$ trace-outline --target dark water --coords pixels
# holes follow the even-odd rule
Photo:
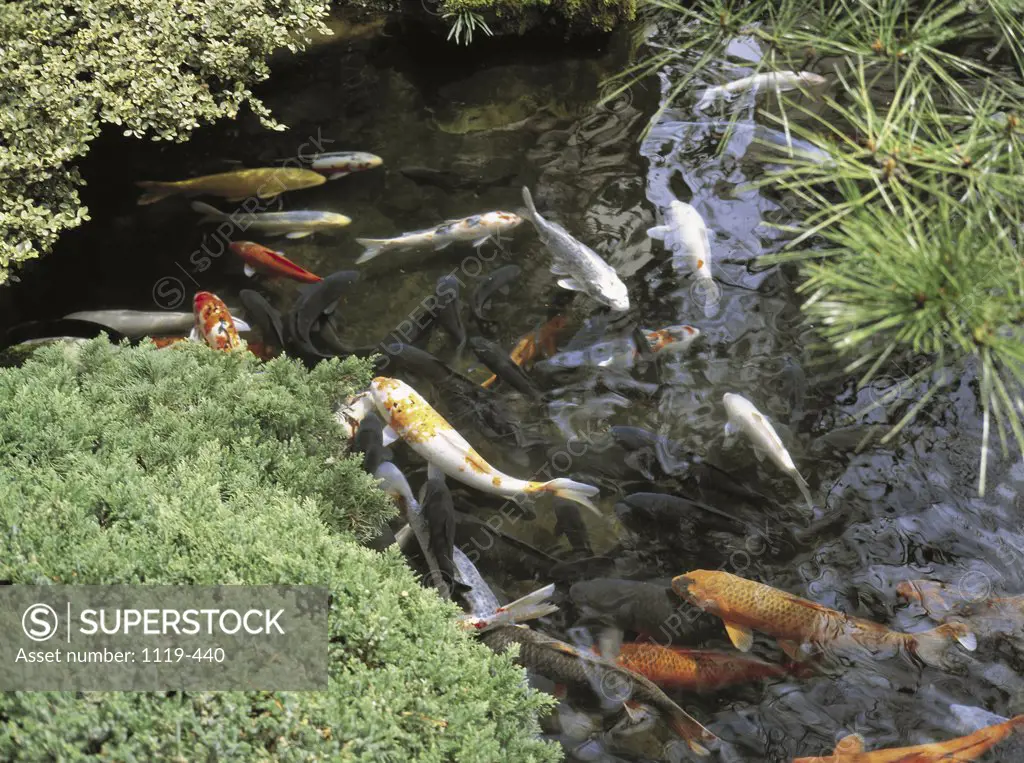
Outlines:
[[[559,310],[571,320],[560,345],[570,348],[627,336],[631,328],[693,323],[704,335],[690,352],[631,367],[533,373],[547,394],[542,405],[505,391],[511,411],[545,442],[526,453],[464,431],[495,466],[519,477],[548,468],[600,486],[604,522],[585,516],[595,552],[610,558],[545,567],[498,549],[480,554],[479,567],[497,589],[514,596],[556,578],[562,595],[572,582],[602,575],[661,581],[695,568],[722,569],[909,632],[934,626],[919,607],[899,601],[893,589],[902,579],[929,578],[1010,595],[1022,592],[1021,467],[996,459],[985,500],[975,497],[981,422],[970,367],[893,442],[854,452],[862,437],[895,420],[922,391],[905,384],[906,358],[862,391],[829,355],[813,351],[813,329],[801,322],[795,270],[758,267],[757,260],[785,243],[765,222],[787,220],[779,199],[743,188],[769,165],[751,141],[754,122],[745,114],[722,153],[720,115],[671,110],[642,143],[639,136],[657,105],[659,82],[653,81],[604,107],[594,105],[604,77],[624,67],[633,55],[626,35],[553,54],[513,46],[480,56],[388,31],[323,44],[299,59],[281,61],[261,94],[290,131],[270,134],[249,118],[203,130],[186,146],[158,146],[103,136],[84,165],[93,222],[63,238],[58,252],[24,272],[24,282],[2,296],[5,322],[52,317],[76,310],[109,307],[188,309],[193,291],[211,289],[232,303],[239,289],[253,286],[228,252],[219,257],[183,199],[137,208],[133,180],[177,178],[288,159],[312,140],[326,139],[325,150],[369,150],[385,158],[385,168],[285,195],[285,207],[341,211],[355,220],[347,230],[297,241],[275,240],[291,259],[320,274],[353,267],[357,236],[386,236],[489,209],[518,209],[521,185],[530,185],[541,211],[606,257],[628,283],[633,309],[626,319],[611,320],[603,307],[557,289],[543,248],[527,224],[503,247],[385,255],[362,269],[361,286],[339,306],[344,336],[360,343],[376,342],[416,311],[438,276],[456,271],[471,289],[481,275],[509,261],[522,266],[523,276],[489,311],[496,324],[470,327],[511,348],[517,338]],[[982,640],[973,656],[962,652],[949,673],[894,660],[851,663],[815,679],[770,681],[703,696],[673,696],[725,742],[714,755],[725,761],[777,761],[829,752],[843,733],[862,733],[870,750],[941,740],[974,730],[958,722],[950,704],[970,705],[1007,717],[1023,710],[1020,640]],[[714,272],[723,294],[716,315],[705,316],[688,281],[673,270],[668,253],[644,233],[673,198],[694,204],[709,226]],[[687,754],[661,730],[609,735],[564,707],[544,724],[577,760],[676,760]],[[756,458],[744,440],[725,445],[723,393],[742,393],[772,420],[812,490],[817,510],[809,517],[792,480]],[[604,434],[610,425],[645,426],[732,475],[725,481],[645,477]],[[736,516],[744,524],[727,531],[696,516],[680,520],[681,532],[627,530],[615,520],[615,501],[635,491],[685,492]],[[494,512],[501,502],[453,486],[460,507],[567,562],[578,559],[553,532],[554,518],[543,512],[534,522]],[[894,388],[898,399],[895,416],[853,414]],[[262,280],[255,286],[281,307],[295,297],[292,284]],[[466,373],[484,378],[469,358],[454,359],[452,344],[436,339],[431,349]],[[699,622],[712,637],[691,646],[730,648],[718,621],[704,616]],[[418,489],[424,465],[398,445],[395,457]],[[565,639],[576,615],[566,598],[562,614],[545,627]],[[782,656],[769,639],[758,636],[753,652],[777,662]],[[402,167],[441,171],[433,184],[406,178]],[[1020,748],[1009,742],[988,759],[1019,760]],[[739,42],[734,67],[758,54],[749,42]],[[735,488],[763,494],[764,499],[738,499]]]

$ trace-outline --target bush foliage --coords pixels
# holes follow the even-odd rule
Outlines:
[[[50,250],[60,232],[89,218],[76,193],[83,181],[72,163],[85,153],[104,124],[116,125],[130,136],[182,141],[202,123],[235,116],[246,102],[270,127],[278,127],[249,88],[269,75],[266,59],[276,48],[301,49],[313,32],[327,32],[322,22],[330,4],[324,0],[237,0],[231,3],[212,3],[201,0],[89,0],[73,4],[50,0],[18,0],[0,5],[0,282],[6,280],[9,266]]]
[[[167,349],[114,347],[101,338],[84,345],[57,344],[40,350],[20,368],[0,369],[0,581],[5,583],[308,584],[330,588],[331,675],[328,692],[128,693],[0,693],[0,760],[69,760],[89,756],[118,760],[305,760],[441,761],[556,760],[558,749],[536,739],[536,714],[551,701],[523,687],[523,672],[458,630],[451,620],[456,608],[420,586],[395,549],[381,555],[357,545],[354,536],[371,536],[394,511],[390,502],[343,452],[343,435],[331,412],[338,400],[368,381],[368,366],[363,361],[327,362],[310,372],[283,358],[264,365],[245,354],[214,353],[199,345]]]

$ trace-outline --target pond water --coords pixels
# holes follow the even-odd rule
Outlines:
[[[539,208],[612,263],[629,287],[632,309],[625,318],[556,286],[545,249],[527,223],[500,247],[384,255],[360,269],[362,278],[337,308],[341,336],[357,344],[375,344],[415,312],[439,276],[455,272],[466,282],[464,297],[495,267],[515,262],[523,273],[487,310],[493,323],[478,325],[466,311],[467,327],[507,347],[557,312],[569,318],[558,344],[564,351],[630,335],[632,329],[692,323],[703,335],[689,351],[621,367],[566,369],[543,364],[531,375],[546,394],[540,404],[506,389],[500,393],[519,422],[541,441],[527,450],[462,431],[496,467],[519,477],[548,470],[600,486],[602,521],[583,512],[594,556],[581,559],[556,532],[550,511],[531,521],[500,509],[503,503],[451,483],[459,508],[546,553],[538,556],[509,544],[479,554],[478,566],[497,590],[512,597],[554,580],[562,612],[539,626],[570,641],[579,612],[567,595],[571,583],[604,576],[658,582],[697,568],[726,570],[903,631],[934,627],[921,607],[901,600],[894,589],[901,580],[929,578],[1005,596],[1023,593],[1022,468],[996,459],[985,500],[975,497],[981,422],[970,373],[934,402],[895,441],[856,452],[857,443],[890,421],[881,410],[860,418],[853,415],[894,387],[902,405],[918,397],[899,362],[870,388],[859,391],[833,358],[815,349],[814,329],[801,321],[795,269],[758,267],[758,258],[781,249],[786,239],[765,223],[789,221],[779,199],[744,187],[770,167],[771,157],[752,142],[757,123],[750,112],[741,118],[722,152],[722,115],[684,107],[668,111],[644,140],[640,138],[673,71],[599,107],[602,79],[626,66],[635,52],[627,34],[554,54],[507,44],[467,52],[390,29],[363,29],[336,22],[348,34],[296,59],[283,59],[260,94],[289,131],[271,134],[248,118],[200,130],[189,144],[161,146],[104,135],[83,167],[93,222],[65,236],[56,253],[28,269],[0,304],[7,325],[96,308],[188,309],[193,291],[212,290],[234,305],[240,288],[256,288],[282,308],[296,296],[291,282],[246,279],[240,263],[210,239],[181,198],[138,208],[133,180],[180,178],[288,159],[321,140],[325,150],[366,150],[384,157],[385,167],[284,196],[285,207],[340,211],[354,219],[345,231],[298,240],[262,240],[319,275],[354,267],[359,237],[384,237],[478,212],[521,207],[521,186],[531,187]],[[713,755],[724,761],[774,761],[828,753],[844,733],[862,733],[870,750],[940,740],[971,731],[949,707],[968,704],[1006,717],[1024,711],[1020,638],[981,641],[975,654],[960,653],[947,672],[897,659],[853,661],[808,678],[773,679],[705,695],[669,694],[724,741]],[[707,223],[721,302],[706,312],[690,280],[676,271],[665,248],[645,235],[673,198],[693,204]],[[543,724],[573,760],[676,760],[687,755],[663,728],[606,735],[564,707]],[[793,480],[756,458],[748,442],[725,440],[723,393],[743,394],[771,419],[809,485],[817,508],[809,515]],[[666,492],[697,498],[740,520],[732,525],[695,510],[673,527],[621,524],[614,505],[635,492]],[[672,477],[631,457],[606,434],[613,425],[643,427],[677,443],[691,466]],[[430,350],[474,380],[487,376],[468,350],[457,358],[452,343],[438,335]],[[694,647],[731,649],[718,619],[695,616]],[[721,81],[745,75],[759,51],[748,41],[738,41]],[[414,454],[396,444],[394,458],[417,490],[426,468]],[[776,662],[786,660],[770,639],[755,637],[754,653]],[[468,551],[480,543],[479,529],[462,522],[458,542]],[[991,759],[1021,760],[1011,742]],[[664,42],[680,32],[653,30]]]

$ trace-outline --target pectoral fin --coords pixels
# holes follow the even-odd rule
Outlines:
[[[753,642],[752,630],[748,627],[724,621],[724,625],[730,640],[737,649],[743,652],[747,652],[751,649]]]
[[[399,439],[399,436],[391,426],[387,425],[382,429],[382,445],[387,446]]]
[[[298,239],[307,237],[312,235],[312,231],[291,231],[287,233],[286,232],[285,237],[289,239]]]
[[[252,331],[252,326],[242,319],[233,316],[232,320],[235,326],[236,331],[241,332],[248,332]]]
[[[631,722],[636,723],[643,719],[644,716],[643,707],[640,703],[634,700],[626,700],[623,704],[623,708],[627,714]]]
[[[564,289],[578,291],[583,291],[583,287],[571,278],[562,278],[557,281],[557,285]]]
[[[806,660],[807,655],[802,648],[802,645],[796,642],[788,640],[779,640],[777,643],[784,653],[793,660],[799,662]]]
[[[252,277],[256,274],[256,270],[250,264],[246,263],[243,268],[244,274],[248,277]]]
[[[187,341],[198,342],[204,341],[200,336],[199,332],[197,328],[193,327],[191,331],[187,337]]]
[[[453,242],[449,239],[436,244],[434,247],[435,251],[439,251],[444,249],[448,247]]]
[[[646,231],[649,238],[660,240],[664,240],[669,230],[668,226],[664,225],[652,227]]]
[[[489,234],[473,242],[472,247],[479,247],[486,243],[486,242],[490,240],[491,236]]]
[[[764,451],[760,448],[754,445],[754,453],[756,457],[759,462],[763,462],[766,456]]]
[[[331,180],[339,178],[344,177],[350,174],[348,171],[340,171],[327,174],[327,180]]]

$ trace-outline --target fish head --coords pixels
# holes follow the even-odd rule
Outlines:
[[[216,295],[210,292],[200,291],[194,296],[194,312],[196,329],[210,347],[217,350],[226,350],[241,346],[242,344],[233,320],[224,302]]]
[[[701,332],[697,328],[687,325],[680,325],[666,327],[661,329],[644,333],[654,353],[668,350],[681,351],[687,349],[699,336]]]
[[[714,612],[718,607],[718,602],[722,599],[730,582],[727,573],[722,573],[718,571],[697,569],[673,578],[671,585],[674,592],[682,598],[700,609]]]
[[[799,73],[797,76],[801,83],[809,87],[815,87],[823,85],[827,82],[825,77],[817,73],[804,71]]]
[[[247,241],[234,241],[229,243],[229,248],[234,254],[246,260],[265,248],[260,245]]]
[[[630,303],[628,289],[617,275],[610,274],[608,278],[602,278],[602,280],[600,292],[606,303],[614,310],[620,312],[627,312],[630,308]]]
[[[735,421],[749,415],[753,409],[753,405],[741,395],[733,393],[724,393],[722,401],[730,421]]]
[[[349,225],[352,221],[349,217],[340,213],[327,212],[329,213],[324,213],[324,219],[327,224],[340,227]]]
[[[508,231],[513,229],[522,223],[522,219],[518,214],[502,211],[493,211],[480,216],[481,224],[486,227],[498,231]]]

